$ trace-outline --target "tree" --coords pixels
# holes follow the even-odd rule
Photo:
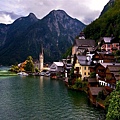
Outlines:
[[[120,120],[120,81],[119,81],[116,86],[116,89],[110,94],[110,98],[109,102],[110,102],[108,109],[107,115],[106,116],[106,120]]]
[[[90,74],[90,78],[95,78],[96,77],[96,73],[95,72],[91,72]]]
[[[116,56],[120,56],[120,50],[117,50],[116,52]]]
[[[68,50],[66,51],[67,52],[63,54],[62,57],[62,58],[66,58],[72,54],[72,47],[68,48]]]
[[[10,71],[15,72],[19,72],[19,68],[18,65],[12,65],[10,69]]]
[[[33,59],[31,56],[28,56],[26,62],[27,62],[24,69],[29,72],[34,72],[34,68]]]
[[[105,36],[108,37],[106,36],[111,36],[112,33],[114,37],[119,37],[120,35],[120,23],[119,25],[120,17],[120,9],[119,11],[120,5],[120,0],[115,0],[113,1],[111,0],[105,7],[104,11],[102,13],[100,17],[87,26],[86,27],[83,31],[84,31],[86,38],[94,39],[97,40],[101,37]],[[114,3],[111,6],[111,1]],[[105,10],[106,9],[107,7],[107,10]]]

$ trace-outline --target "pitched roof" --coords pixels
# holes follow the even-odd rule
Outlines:
[[[87,56],[78,55],[77,58],[80,65],[85,66],[90,66],[92,61],[90,59],[88,62],[87,57]]]
[[[62,67],[63,66],[63,62],[54,62],[54,64],[56,64],[58,66]]]
[[[85,39],[75,39],[75,44],[78,46],[86,46],[95,47],[95,40]]]
[[[115,78],[118,82],[120,80],[120,76],[119,75],[115,75]]]
[[[95,79],[97,78],[88,78],[88,82],[90,83],[99,82]]]
[[[110,43],[113,38],[111,37],[103,37],[104,42],[106,43]]]
[[[120,65],[107,65],[108,69],[112,72],[119,72],[120,70]]]
[[[120,63],[100,63],[102,66],[107,67],[107,65],[120,65]]]
[[[104,89],[103,87],[91,87],[89,88],[92,95],[98,95],[98,93]]]

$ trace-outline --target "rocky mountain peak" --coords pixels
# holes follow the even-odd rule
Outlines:
[[[34,20],[37,20],[37,18],[34,13],[30,13],[27,17]]]
[[[62,10],[61,10],[54,10],[50,12],[51,14],[56,16],[59,15],[63,15],[61,16],[66,15],[68,14],[64,11]]]
[[[0,50],[0,64],[8,64],[10,65],[16,62],[20,62],[24,60],[26,57],[31,55],[34,59],[37,59],[40,52],[40,48],[41,44],[43,45],[44,49],[45,62],[51,62],[56,61],[61,59],[63,53],[65,53],[67,49],[71,46],[75,37],[76,36],[82,31],[85,26],[84,24],[77,20],[69,16],[65,11],[61,10],[54,10],[52,11],[42,19],[37,19],[37,17],[32,13],[31,12],[28,16],[19,18],[20,19],[15,20],[15,22],[11,24],[9,29],[5,32],[4,31],[4,36],[0,39],[2,40]],[[2,30],[0,31],[1,33],[2,31]]]
[[[71,18],[65,11],[61,10],[54,10],[50,12],[49,15],[49,16],[53,16],[51,17],[55,18],[59,20],[62,19],[66,19]]]

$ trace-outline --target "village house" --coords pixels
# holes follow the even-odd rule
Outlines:
[[[88,81],[88,88],[91,87],[98,87],[99,85],[99,83],[96,78],[90,78],[89,76]]]
[[[50,67],[50,72],[57,72],[55,73],[59,72],[63,72],[64,70],[63,62],[53,62],[53,63]]]
[[[83,33],[80,33],[79,37],[76,39],[75,39],[72,49],[72,55],[76,54],[77,55],[82,55],[86,53],[84,52],[93,52],[95,47],[95,40],[87,39],[85,39],[85,37]]]
[[[99,64],[95,64],[97,65],[93,67],[90,67],[90,72],[95,72],[96,74],[96,78],[100,85],[103,86],[107,86],[111,88],[111,89],[115,89],[116,83],[116,82],[119,78],[120,74],[119,76],[119,67],[120,63],[97,63]],[[113,68],[114,66],[114,70]]]
[[[89,77],[90,73],[90,71],[89,67],[92,66],[92,62],[90,57],[88,56],[77,55],[77,57],[74,67],[74,72],[75,74],[79,73],[81,76],[82,80],[83,80],[88,77]]]
[[[92,58],[92,61],[95,63],[114,63],[116,60],[113,54],[105,52],[95,52],[95,53]]]
[[[64,65],[64,72],[65,76],[64,74],[65,78],[70,77],[70,72],[72,68],[73,64],[71,62],[71,57],[69,55],[66,59],[62,59],[62,61]]]
[[[120,50],[120,40],[118,38],[112,37],[101,37],[98,43],[99,44],[101,44],[101,51],[114,52],[112,51]]]
[[[111,74],[109,73],[114,74],[114,76],[116,80],[116,81],[120,80],[120,65],[116,65],[115,64],[111,65],[107,65],[106,70],[106,74]]]
[[[56,78],[61,75],[62,72],[63,74],[64,70],[64,66],[63,62],[52,62],[54,63],[50,66],[50,70],[49,70],[51,74],[52,79],[53,78]]]
[[[114,90],[116,86],[116,83],[119,79],[120,81],[120,63],[98,63],[94,66],[90,67],[90,71],[91,73],[95,73],[96,74],[94,78],[88,78],[88,95],[91,102],[96,105],[96,103],[100,105],[102,105],[96,100],[100,91],[101,93],[102,91],[103,100],[105,99],[107,95],[108,95]],[[103,105],[102,107],[104,107]]]
[[[100,92],[104,90],[104,87],[89,87],[88,91],[88,95],[90,100],[92,103],[92,104],[96,105],[96,99],[99,93]]]

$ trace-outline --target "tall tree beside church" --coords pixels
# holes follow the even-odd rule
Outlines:
[[[30,72],[34,72],[34,69],[33,58],[30,56],[29,55],[26,61],[27,62],[24,69],[26,70],[24,71]]]

